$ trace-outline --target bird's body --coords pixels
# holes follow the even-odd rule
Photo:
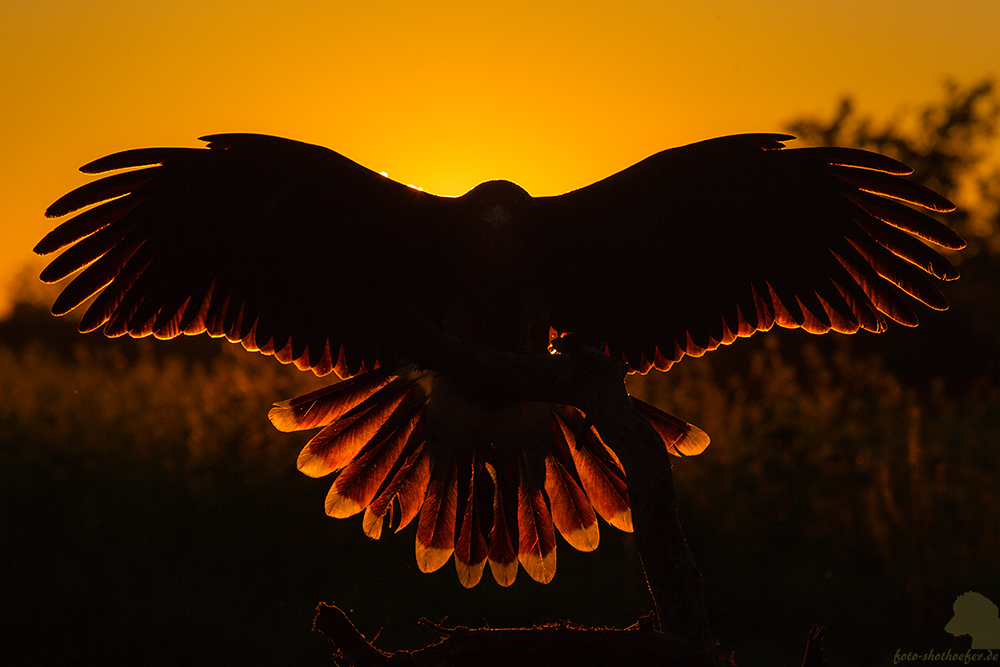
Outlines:
[[[839,148],[781,150],[788,135],[739,135],[665,151],[591,186],[555,197],[534,197],[508,181],[487,181],[459,198],[439,197],[403,186],[323,148],[260,135],[215,135],[206,149],[143,149],[111,155],[82,168],[89,173],[130,169],[83,186],[54,203],[47,213],[56,217],[96,204],[47,235],[35,249],[42,254],[72,245],[41,274],[52,282],[83,269],[52,306],[60,315],[98,294],[81,321],[81,331],[103,327],[106,334],[162,337],[209,332],[323,375],[334,371],[346,381],[275,406],[270,419],[282,430],[322,429],[301,452],[298,467],[312,477],[338,472],[325,507],[338,518],[364,512],[363,527],[370,536],[417,521],[417,560],[424,572],[437,569],[453,556],[463,585],[476,585],[487,563],[500,584],[512,583],[520,563],[535,580],[549,582],[555,571],[556,530],[577,549],[592,550],[598,543],[596,514],[623,530],[631,530],[628,489],[622,465],[578,409],[569,406],[524,402],[496,390],[481,378],[443,375],[408,353],[403,303],[455,338],[503,352],[543,352],[558,334],[571,333],[635,371],[666,370],[685,355],[696,356],[777,324],[818,333],[885,329],[886,317],[911,326],[917,319],[898,289],[939,310],[947,304],[926,273],[945,280],[958,277],[954,267],[915,237],[952,249],[964,244],[957,234],[903,202],[938,211],[951,210],[950,201],[899,177],[907,168],[886,156]],[[704,432],[651,406],[635,401],[673,454],[697,454],[709,444]]]
[[[462,208],[454,260],[455,273],[453,279],[444,281],[440,294],[442,326],[456,337],[481,343],[503,351],[544,351],[548,344],[548,326],[544,324],[544,302],[532,277],[537,276],[543,260],[535,254],[537,247],[532,243],[531,196],[516,184],[506,181],[487,181],[457,199]]]

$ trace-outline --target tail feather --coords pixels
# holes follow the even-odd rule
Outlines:
[[[480,462],[478,466],[474,453],[467,465],[459,467],[459,507],[456,515],[462,518],[456,538],[455,563],[460,582],[467,588],[471,588],[480,582],[487,560],[488,546],[482,530],[484,511],[491,510],[491,498],[483,492],[487,487],[481,478],[485,473]],[[480,479],[477,485],[477,475]]]
[[[368,443],[374,440],[379,441],[388,435],[385,426],[410,393],[410,389],[406,388],[385,397],[385,402],[368,406],[342,418],[338,421],[326,427],[310,440],[300,454],[297,463],[299,470],[312,477],[319,477],[342,469],[350,463]]]
[[[385,519],[389,519],[390,526],[394,499],[400,507],[400,517],[397,532],[407,526],[421,510],[430,480],[431,462],[423,440],[421,419],[416,426],[393,469],[387,477],[390,481],[382,487],[366,509],[363,521],[364,532],[373,539],[379,539]]]
[[[431,459],[424,446],[422,447],[421,454],[416,463],[407,473],[400,483],[394,499],[398,504],[400,511],[400,518],[396,529],[397,533],[404,528],[418,516],[427,493],[431,476]]]
[[[518,521],[519,535],[518,560],[532,579],[544,584],[549,583],[554,576],[556,568],[556,544],[552,518],[542,490],[531,482],[522,460],[520,467],[520,477],[518,489]]]
[[[414,402],[410,393],[387,423],[396,422],[395,427],[383,440],[373,439],[360,455],[354,458],[337,478],[331,488],[326,500],[326,513],[336,518],[346,518],[360,512],[370,505],[376,494],[400,457],[416,426],[423,414],[422,409],[412,415],[405,404]]]
[[[487,463],[485,465],[493,481],[494,491],[493,511],[494,509],[493,525],[489,535],[488,558],[492,574],[499,585],[509,587],[515,580],[518,566],[517,531],[516,517],[512,523],[510,515],[512,507],[516,513],[516,489],[511,493],[510,471],[505,469],[502,477],[494,466]],[[518,482],[515,477],[514,484]]]
[[[393,381],[398,381],[400,376],[386,370],[366,374],[314,391],[293,399],[276,403],[267,415],[276,429],[285,432],[306,430],[328,426],[356,408]]]
[[[632,396],[632,403],[650,423],[663,440],[669,453],[675,456],[693,456],[702,453],[710,443],[710,438],[704,431]]]
[[[553,423],[553,450],[546,458],[545,491],[551,506],[552,521],[558,531],[569,544],[580,551],[593,551],[599,545],[599,529],[595,512],[576,475],[568,444],[558,423]]]
[[[565,438],[570,444],[569,449],[584,489],[595,510],[610,524],[626,532],[632,532],[631,512],[627,487],[622,469],[615,456],[600,439],[593,427],[585,424],[582,414],[574,409],[563,409],[556,415]]]
[[[427,573],[436,571],[447,562],[454,552],[454,540],[456,520],[457,472],[454,459],[450,458],[440,462],[434,462],[430,480],[419,517],[416,542],[416,560],[421,571]]]

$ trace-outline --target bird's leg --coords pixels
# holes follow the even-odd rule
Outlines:
[[[603,441],[618,455],[626,474],[634,530],[641,561],[656,608],[662,631],[685,639],[701,649],[713,650],[714,646],[703,600],[702,579],[685,540],[678,518],[670,459],[663,441],[646,419],[634,407],[621,380],[584,389],[577,402],[571,404],[583,410],[595,426]],[[613,365],[612,361],[595,350],[587,350],[584,354],[600,355],[584,362]]]

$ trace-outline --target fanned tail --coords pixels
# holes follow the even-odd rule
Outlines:
[[[556,570],[556,531],[575,549],[592,552],[599,545],[598,515],[620,530],[632,531],[627,478],[618,458],[578,409],[566,406],[532,404],[479,407],[456,427],[455,416],[472,404],[456,404],[447,380],[408,365],[390,369],[380,369],[276,405],[268,415],[277,428],[284,431],[321,429],[305,446],[297,461],[300,471],[314,477],[337,473],[326,500],[327,514],[341,519],[364,512],[363,529],[372,539],[379,539],[386,525],[397,532],[417,519],[415,554],[420,571],[434,572],[453,559],[460,582],[468,588],[479,583],[487,564],[495,580],[504,587],[513,584],[520,566],[537,582],[551,582]],[[705,432],[635,398],[633,404],[647,418],[673,456],[700,454],[709,444]]]

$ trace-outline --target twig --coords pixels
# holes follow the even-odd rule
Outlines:
[[[443,637],[451,636],[455,631],[455,629],[446,628],[438,624],[432,622],[426,618],[419,618],[418,624],[432,629]]]
[[[319,603],[313,625],[313,629],[321,632],[336,645],[346,659],[347,663],[356,667],[385,667],[388,663],[388,657],[372,645],[361,635],[342,610],[335,606],[324,603]]]

